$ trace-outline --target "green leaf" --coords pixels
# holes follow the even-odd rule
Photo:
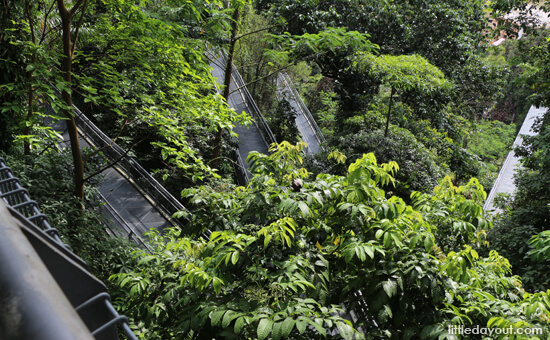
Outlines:
[[[238,317],[242,315],[242,313],[236,312],[232,310],[228,310],[224,315],[222,320],[221,327],[223,328],[227,328],[232,321]]]
[[[438,336],[441,331],[441,329],[439,325],[429,325],[423,327],[420,337],[423,339],[434,339]]]
[[[346,340],[351,340],[354,338],[354,334],[353,329],[350,325],[344,322],[338,322],[336,323],[339,334],[342,337]]]
[[[396,294],[397,290],[397,284],[396,282],[391,280],[387,280],[382,283],[383,290],[385,291],[386,295],[390,298]]]
[[[222,318],[224,314],[225,314],[227,310],[217,310],[219,311],[214,311],[210,313],[210,317],[212,326],[217,327],[221,325]]]
[[[233,265],[237,264],[237,263],[239,259],[239,253],[240,252],[237,251],[233,252],[233,253],[231,257],[231,261]]]
[[[275,324],[274,322],[272,333],[272,339],[277,340],[281,339],[282,335],[281,333],[282,329],[282,326],[283,322],[276,322]]]
[[[142,258],[138,263],[139,264],[144,264],[153,260],[157,259],[157,257],[155,256],[146,256]]]
[[[270,319],[264,318],[265,319],[261,319],[258,325],[257,330],[258,340],[262,340],[266,339],[269,335],[271,333],[274,322]]]
[[[300,317],[295,323],[296,327],[300,334],[302,334],[304,333],[308,323],[303,319],[305,319],[304,317]]]
[[[221,280],[217,278],[213,278],[213,280],[212,282],[214,290],[216,294],[220,294],[221,290],[222,282]]]
[[[366,245],[365,247],[364,245],[364,249],[368,256],[372,259],[374,258],[374,250],[372,246],[370,246]]]
[[[355,248],[355,252],[357,256],[360,260],[362,262],[366,261],[366,255],[362,246],[358,246]]]
[[[270,235],[267,235],[264,240],[264,248],[268,248],[267,247],[269,244],[272,238],[272,237],[271,233]]]
[[[319,322],[316,322],[318,319],[314,320],[308,319],[308,323],[314,327],[323,337],[326,337],[326,331],[321,321],[319,320]]]
[[[350,248],[346,248],[343,252],[344,258],[346,263],[349,263],[355,254],[355,249],[352,247],[348,247]]]
[[[298,206],[301,212],[303,217],[307,217],[309,214],[309,208],[305,202],[298,202]]]
[[[432,237],[429,236],[424,239],[424,246],[426,250],[426,251],[430,252],[434,244],[434,241]]]
[[[242,329],[245,325],[245,318],[244,316],[240,316],[235,323],[234,330],[236,334],[240,334],[240,333]]]
[[[286,339],[284,338],[288,338],[296,322],[295,320],[289,317],[287,317],[283,322],[281,329],[281,338]]]

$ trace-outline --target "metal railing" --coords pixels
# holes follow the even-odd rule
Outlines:
[[[273,143],[277,143],[275,138],[265,119],[256,104],[246,86],[242,77],[234,65],[232,65],[232,79],[239,93],[242,97],[250,112],[248,112],[254,119],[256,125],[264,142],[268,148]],[[232,153],[231,157],[234,163],[234,167],[237,181],[239,185],[246,185],[250,179],[250,174],[245,163],[237,149]],[[220,68],[223,72],[226,65],[227,60],[224,52],[214,52],[213,50],[209,50],[207,54],[213,64]],[[216,89],[219,94],[220,92],[220,88],[216,85]]]
[[[168,216],[169,221],[182,228],[188,223],[188,219],[182,219],[176,220],[171,218],[175,213],[182,210],[187,211],[187,209],[171,194],[146,170],[124,150],[108,137],[75,106],[73,106],[75,119],[78,127],[94,145],[96,147],[103,148],[102,152],[112,162],[116,162],[116,166],[122,170],[121,172],[148,196],[150,202],[163,213]]]
[[[251,113],[255,119],[258,124],[258,128],[263,135],[265,141],[269,148],[270,144],[277,143],[276,139],[271,130],[265,119],[257,106],[244,81],[242,77],[235,66],[236,65],[232,65],[233,70],[232,75],[234,79],[235,84],[243,96],[245,102],[250,109]]]
[[[244,186],[249,182],[250,178],[250,174],[247,169],[245,164],[237,149],[233,153],[232,157],[233,159],[235,172],[238,184]]]
[[[118,237],[124,237],[132,241],[142,248],[145,249],[151,253],[151,249],[136,232],[112,206],[101,193],[98,193],[97,198],[100,204],[90,204],[91,208],[97,211],[102,215],[104,224],[109,234]]]
[[[68,249],[71,249],[61,240],[59,232],[56,229],[51,227],[47,218],[44,214],[40,213],[37,202],[31,200],[27,190],[23,188],[19,180],[12,173],[11,168],[7,167],[5,160],[0,158],[0,195],[8,205],[12,207],[39,227],[46,233],[59,243]]]
[[[490,211],[494,208],[493,203],[498,189],[501,182],[512,181],[511,186],[515,188],[514,178],[505,178],[505,174],[508,167],[514,167],[518,161],[515,157],[515,150],[510,151],[501,168],[498,175],[493,184],[493,186],[489,192],[483,207],[483,210]],[[531,106],[516,137],[512,146],[510,147],[513,149],[523,144],[523,135],[533,135],[536,133],[532,129],[534,122],[545,113],[548,109],[543,107],[539,108]],[[500,212],[500,209],[495,209],[496,213]]]
[[[311,113],[303,101],[300,95],[296,89],[292,81],[286,72],[280,72],[279,74],[282,80],[285,84],[290,90],[293,98],[298,105],[303,114],[315,135],[317,140],[321,144],[326,141],[321,130],[316,123],[316,122]]]
[[[249,91],[242,77],[233,63],[232,68],[232,78],[237,89],[242,96],[243,100],[250,110],[250,113],[255,120],[264,140],[268,147],[272,144],[277,142],[271,130]],[[227,58],[224,51],[217,53],[211,51],[210,56],[215,63],[218,59],[221,63],[220,67],[224,69],[227,62]]]
[[[27,190],[23,188],[19,180],[7,165],[4,159],[0,157],[0,192],[2,199],[0,203],[0,295],[5,294],[3,301],[8,295],[17,299],[16,304],[8,308],[21,309],[0,312],[0,338],[35,339],[92,339],[118,340],[117,324],[121,327],[128,339],[137,340],[130,328],[127,318],[118,314],[111,303],[105,285],[89,273],[86,263],[67,249],[58,232],[50,224],[46,216],[40,213],[37,202],[31,200]],[[12,328],[6,334],[4,326],[13,322]],[[89,333],[84,331],[82,327],[88,328]],[[2,202],[8,205],[8,211]]]

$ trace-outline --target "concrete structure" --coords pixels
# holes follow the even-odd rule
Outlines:
[[[515,190],[514,175],[517,169],[520,165],[520,159],[516,157],[513,149],[508,155],[490,192],[484,205],[484,210],[491,212],[498,212],[498,209],[495,209],[494,204],[494,199],[497,194],[504,193],[513,195]],[[522,135],[535,135],[535,133],[532,129],[533,125],[537,119],[542,117],[548,109],[546,108],[537,108],[532,106],[529,111],[515,140],[512,148],[519,146],[523,143]]]

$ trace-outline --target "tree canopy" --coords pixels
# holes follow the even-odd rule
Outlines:
[[[453,326],[485,327],[489,330],[540,329],[545,340],[550,332],[548,206],[548,149],[550,135],[547,117],[537,127],[539,134],[516,152],[524,158],[516,196],[504,203],[505,214],[492,219],[482,210],[486,192],[511,144],[514,127],[488,121],[503,91],[521,87],[536,105],[548,105],[548,40],[531,39],[519,47],[530,50],[512,63],[509,56],[519,51],[507,45],[504,55],[487,55],[483,35],[488,4],[498,13],[512,8],[527,9],[527,2],[363,0],[156,1],[18,0],[0,9],[0,147],[11,159],[39,202],[43,203],[75,250],[90,262],[95,274],[109,281],[115,306],[130,318],[134,332],[143,339],[319,339],[457,339]],[[85,201],[95,205],[93,186],[99,182],[101,149],[80,151],[72,103],[172,190],[189,209],[175,214],[191,221],[186,228],[150,232],[144,249],[107,236],[97,216],[81,209]],[[281,143],[272,145],[268,154],[251,152],[247,160],[251,177],[247,186],[235,186],[232,158],[238,136],[231,129],[237,124],[251,124],[253,119],[228,107],[232,64],[239,68]],[[297,114],[278,94],[275,74],[282,69],[291,76],[329,140],[317,155],[306,155],[293,121]],[[73,144],[71,156],[57,148],[60,136],[47,125],[60,119],[69,122]],[[210,72],[221,50],[228,55],[222,88]]]

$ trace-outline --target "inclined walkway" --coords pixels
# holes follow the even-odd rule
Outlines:
[[[279,95],[282,95],[290,104],[296,113],[296,124],[303,141],[308,145],[306,152],[317,153],[322,149],[321,145],[325,140],[323,135],[307,107],[303,102],[300,96],[290,78],[286,72],[280,72],[277,79],[277,84]]]
[[[103,148],[103,153],[107,160],[116,164],[104,170],[100,175],[103,179],[99,188],[100,210],[112,232],[119,236],[126,236],[140,243],[143,234],[153,228],[160,230],[172,225],[184,226],[185,221],[172,221],[171,215],[186,208],[174,197],[131,157],[98,128],[79,110],[75,107],[75,116],[80,134],[81,147]],[[240,181],[243,185],[249,180],[248,165],[245,161],[251,151],[267,154],[270,144],[277,142],[255,103],[238,71],[233,67],[229,105],[237,112],[246,112],[254,118],[254,123],[247,127],[238,125],[233,129],[239,136],[238,151],[236,157]],[[310,152],[318,152],[323,138],[314,121],[288,77],[284,74],[280,76],[281,91],[298,113],[297,123],[304,140],[308,144]],[[211,63],[213,75],[217,78],[219,83],[223,83],[225,63],[225,57],[218,57]],[[65,121],[60,121],[53,125],[54,129],[62,133],[64,140],[60,145],[60,149],[69,147],[69,140]]]
[[[269,154],[269,144],[277,143],[270,129],[248,90],[245,85],[243,80],[236,68],[233,66],[228,105],[238,113],[246,112],[252,117],[254,122],[247,127],[237,124],[232,130],[238,134],[239,142],[238,141],[237,161],[238,167],[237,172],[242,174],[237,176],[241,185],[245,185],[249,178],[248,165],[246,162],[248,155],[251,151],[256,151],[265,154]],[[223,56],[210,55],[211,60],[212,74],[217,80],[219,85],[223,86],[226,60]]]
[[[175,212],[185,209],[181,203],[170,194],[145,170],[123,150],[90,121],[75,107],[75,116],[79,130],[81,147],[88,147],[92,149],[101,148],[106,160],[116,164],[104,170],[100,175],[102,179],[99,189],[99,210],[105,218],[109,228],[113,234],[130,238],[139,243],[143,234],[153,228],[160,230],[172,225],[179,225],[170,218]],[[64,142],[60,144],[60,149],[69,147],[69,139],[65,121],[61,120],[51,126],[57,131],[62,132]]]
[[[246,169],[244,176],[248,181],[248,164],[243,162],[251,151],[257,151],[266,154],[268,153],[269,145],[277,142],[260,111],[254,101],[237,69],[233,65],[232,78],[228,105],[238,113],[245,112],[254,118],[254,123],[247,127],[238,125],[232,130],[239,135],[238,152],[238,158],[237,162],[242,169]],[[278,92],[280,96],[284,96],[296,112],[296,124],[303,141],[308,145],[307,152],[316,153],[322,149],[321,145],[325,140],[320,130],[311,114],[302,100],[293,83],[286,73],[280,72],[277,79]],[[216,56],[212,54],[210,66],[213,68],[212,75],[217,78],[218,84],[223,85],[226,60],[224,56]]]
[[[514,175],[518,166],[520,166],[520,159],[516,157],[514,151],[510,151],[488,196],[483,208],[487,211],[499,212],[499,209],[494,208],[494,199],[497,193],[504,193],[513,195],[515,190]],[[514,148],[521,145],[523,141],[522,135],[536,135],[532,130],[533,125],[537,118],[541,118],[548,109],[546,108],[537,108],[532,106],[529,111],[514,142],[512,147]]]

